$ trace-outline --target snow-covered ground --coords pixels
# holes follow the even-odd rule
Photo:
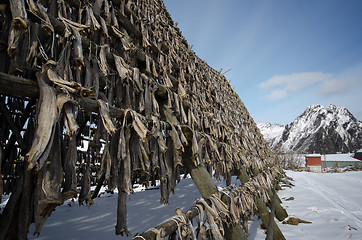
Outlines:
[[[284,201],[282,205],[285,207],[289,215],[312,222],[312,224],[299,224],[298,226],[279,224],[281,230],[287,239],[306,239],[310,240],[315,239],[362,239],[362,172],[324,173],[297,172],[287,171],[287,175],[294,179],[295,188],[287,188],[279,193],[280,198],[289,199],[287,198],[294,197],[293,201]]]
[[[283,202],[283,206],[288,210],[288,215],[312,222],[312,224],[300,224],[296,226],[277,223],[287,239],[329,239],[362,239],[362,172],[326,173],[292,172],[287,170],[287,175],[294,179],[294,187],[279,191],[279,195]],[[49,240],[66,239],[132,239],[113,235],[116,221],[116,214],[117,194],[105,193],[102,197],[95,199],[95,205],[89,208],[85,206],[79,207],[77,202],[69,201],[56,209],[49,218],[43,228],[39,237],[31,236],[35,228],[30,228],[29,239]],[[159,189],[135,192],[128,203],[128,227],[133,236],[159,224],[167,220],[175,215],[175,209],[178,207],[185,211],[195,204],[195,199],[200,196],[191,179],[184,179],[177,185],[175,194],[170,196],[169,205],[161,205],[159,201],[160,196]],[[260,220],[250,221],[249,229],[250,234],[249,239],[265,240],[264,231],[259,228]],[[294,200],[284,201],[292,196]],[[218,185],[224,185],[221,181]],[[238,183],[234,178],[233,182]],[[3,202],[1,207],[5,207]]]

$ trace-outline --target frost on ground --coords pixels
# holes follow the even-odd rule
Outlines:
[[[286,187],[278,193],[289,216],[312,222],[311,224],[300,224],[296,226],[278,223],[280,228],[287,239],[306,239],[311,240],[316,239],[362,239],[362,172],[324,173],[296,172],[286,171],[287,175],[295,180],[293,189]],[[191,179],[189,178],[181,181],[176,187],[175,194],[170,196],[169,205],[160,204],[160,193],[158,189],[144,191],[140,190],[131,196],[131,200],[127,202],[128,209],[128,226],[132,236],[127,238],[115,235],[117,193],[105,193],[99,198],[95,199],[95,205],[89,208],[85,206],[79,207],[77,202],[68,201],[53,212],[43,228],[39,237],[33,236],[34,228],[30,228],[29,239],[48,240],[67,239],[71,240],[86,239],[129,239],[133,236],[159,224],[175,216],[175,209],[179,207],[183,211],[187,211],[193,205],[199,194]],[[256,218],[249,225],[250,239],[264,240],[266,235],[260,227],[261,221]],[[6,195],[1,205],[2,210],[5,205],[7,196]],[[225,183],[217,182],[219,186]],[[238,183],[234,178],[234,183]],[[294,199],[288,201],[285,199]]]

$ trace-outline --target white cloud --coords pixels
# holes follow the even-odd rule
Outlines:
[[[272,101],[273,101],[277,100],[282,99],[288,96],[288,94],[286,90],[284,89],[278,89],[274,90],[265,96],[266,99]]]
[[[352,77],[345,80],[335,79],[333,79],[323,82],[321,86],[318,91],[322,94],[327,95],[331,95],[342,94],[346,92],[354,86],[357,82],[357,78]]]
[[[296,73],[284,75],[278,75],[271,78],[263,82],[258,85],[259,89],[263,90],[265,99],[273,101],[286,98],[292,94],[300,91],[310,86],[320,83],[322,84],[318,90],[321,94],[334,94],[346,92],[349,89],[357,82],[356,78],[342,79],[335,79],[332,74],[328,73],[316,72],[303,72],[301,73]]]

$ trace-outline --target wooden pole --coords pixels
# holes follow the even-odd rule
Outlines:
[[[166,237],[167,236],[171,235],[176,231],[178,227],[176,221],[171,219],[171,220],[165,222],[155,227],[156,230],[162,230],[162,235]],[[156,239],[157,236],[156,231],[152,231],[151,229],[149,230],[148,230],[138,237],[136,236],[135,235],[134,239],[140,238],[139,239],[151,240]],[[185,213],[187,219],[185,219],[186,221],[195,218],[198,214],[199,212],[197,208],[195,207],[193,207]]]
[[[192,133],[191,129],[187,126],[183,126],[182,129],[186,137],[189,142],[188,146],[186,146],[183,156],[183,164],[187,169],[200,193],[203,198],[209,198],[213,194],[218,192],[218,188],[204,165],[195,166],[194,161],[192,159]],[[230,240],[242,240],[247,238],[240,224],[237,224],[233,226],[229,226],[224,223],[225,235],[225,239]]]
[[[274,214],[273,212],[271,217],[270,215],[271,215],[268,210],[265,203],[258,197],[257,198],[257,206],[259,213],[259,215],[262,220],[262,226],[270,231],[269,235],[273,236],[273,239],[277,240],[281,240],[285,239],[277,224],[275,224],[274,218]],[[284,210],[279,213],[281,217],[282,216],[287,215],[286,211],[281,206],[279,202],[277,202],[279,198],[276,193],[274,193],[269,189],[268,188],[268,193],[270,198],[272,199],[270,207],[274,213],[274,207],[275,209],[279,205],[280,208]],[[243,184],[249,181],[250,179],[244,168],[239,168],[241,169],[237,172],[237,176],[239,179]],[[255,170],[256,168],[255,164],[253,168],[254,170],[252,174],[254,175],[260,172]],[[276,189],[278,185],[276,180],[275,179],[274,185],[274,189]]]
[[[270,214],[264,202],[258,197],[257,198],[257,206],[259,213],[259,215],[263,223],[262,224],[263,227],[267,229],[270,223]],[[273,239],[276,240],[285,240],[285,238],[282,233],[277,224],[274,223],[274,218],[273,221]]]

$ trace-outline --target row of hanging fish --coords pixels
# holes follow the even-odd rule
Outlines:
[[[224,76],[211,68],[194,53],[167,12],[162,1],[138,0],[108,0],[80,1],[76,4],[71,1],[59,1],[11,0],[0,17],[1,28],[0,41],[7,51],[4,58],[11,63],[1,66],[3,71],[15,75],[20,75],[38,82],[40,92],[35,119],[34,137],[26,157],[27,168],[37,173],[37,194],[35,205],[38,216],[37,233],[53,208],[63,203],[63,199],[78,197],[81,203],[91,204],[89,180],[94,166],[99,166],[96,173],[99,180],[104,179],[110,189],[119,188],[116,233],[128,235],[126,221],[126,199],[132,192],[132,185],[137,182],[147,186],[160,180],[161,202],[168,203],[169,194],[173,192],[183,170],[182,155],[187,144],[192,144],[192,154],[195,165],[206,164],[210,174],[214,173],[216,178],[225,177],[241,167],[251,168],[251,162],[257,160],[259,170],[274,164],[274,158],[246,109]],[[78,98],[89,98],[97,107],[94,114],[84,112],[78,102]],[[86,159],[79,159],[77,149],[86,138],[89,143]],[[181,125],[187,125],[193,132],[193,139],[189,143],[182,130]],[[163,115],[163,109],[169,109],[178,121],[170,122]],[[61,149],[62,160],[53,160],[57,146]],[[83,179],[77,181],[77,167],[83,166]],[[110,109],[118,108],[119,116],[110,115]],[[159,93],[160,89],[166,89],[164,94]],[[82,191],[76,191],[79,185]]]

